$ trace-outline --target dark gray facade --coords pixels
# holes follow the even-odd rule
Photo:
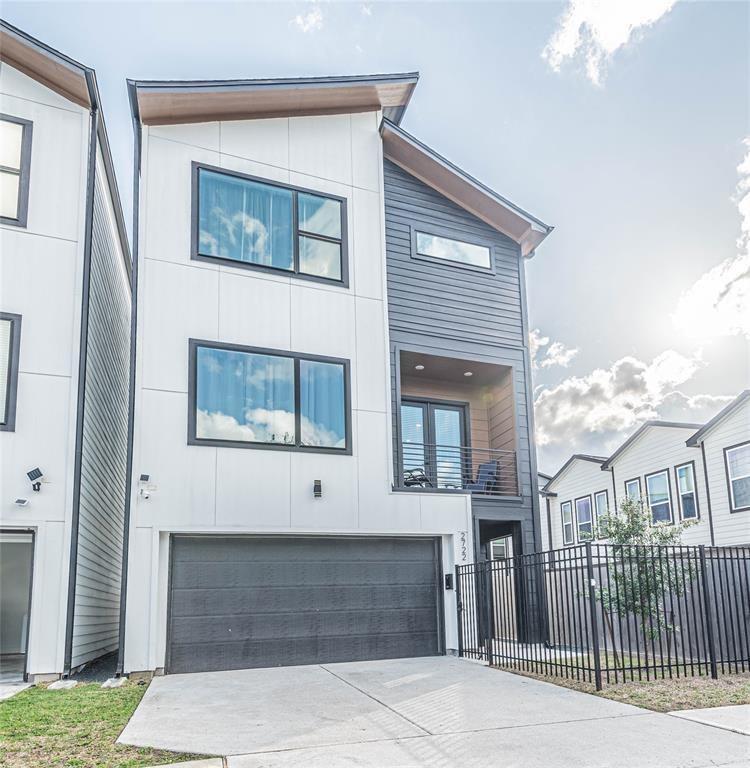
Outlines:
[[[536,465],[533,440],[533,406],[528,354],[523,261],[519,245],[393,163],[384,160],[384,180],[388,302],[392,384],[394,456],[398,456],[399,426],[399,350],[408,350],[508,366],[512,373],[512,402],[507,405],[514,418],[514,446],[517,456],[520,498],[472,498],[477,542],[480,543],[479,521],[488,536],[513,535],[515,546],[528,553],[541,545],[538,527]],[[413,249],[413,234],[417,230],[491,247],[491,270],[485,270],[418,258]]]

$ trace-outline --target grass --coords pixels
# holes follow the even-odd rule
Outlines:
[[[206,757],[116,744],[116,740],[145,693],[146,686],[128,683],[119,689],[102,689],[98,683],[80,684],[71,690],[48,690],[44,685],[30,688],[0,703],[0,767],[9,768],[137,768]]]

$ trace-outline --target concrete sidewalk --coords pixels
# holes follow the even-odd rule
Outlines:
[[[668,715],[656,713],[453,658],[429,658],[169,676],[154,680],[120,739],[124,743],[189,752],[229,756],[228,768],[247,768],[300,766],[382,768],[386,766],[498,766],[598,768],[699,768],[706,765],[750,765],[750,738]]]
[[[723,729],[750,736],[750,705],[736,705],[720,707],[676,711],[669,713],[674,716]]]

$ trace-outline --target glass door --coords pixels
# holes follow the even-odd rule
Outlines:
[[[430,487],[431,483],[428,472],[429,468],[429,460],[426,435],[427,431],[427,405],[420,403],[401,403],[401,429],[402,451],[403,482],[406,487]]]
[[[464,432],[463,427],[463,408],[459,407],[429,404],[429,424],[431,429],[434,458],[434,485],[439,488],[463,488],[462,456],[461,452]]]

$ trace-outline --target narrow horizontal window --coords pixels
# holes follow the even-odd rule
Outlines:
[[[568,545],[573,544],[574,540],[572,513],[572,502],[567,501],[560,504],[563,538],[564,545]]]
[[[677,486],[681,517],[685,520],[694,519],[698,518],[698,511],[697,496],[693,464],[690,463],[676,467]]]
[[[191,381],[190,442],[197,444],[229,445],[343,451],[349,451],[349,391],[348,362],[326,358],[309,358],[296,354],[191,341]]]
[[[672,522],[672,516],[668,472],[665,470],[663,471],[646,476],[646,487],[649,506],[653,523],[668,523]]]
[[[1,114],[0,119],[0,221],[25,227],[27,214],[28,192],[30,165],[31,136],[32,124],[28,121]]]
[[[725,459],[731,506],[731,511],[738,511],[750,509],[750,442],[741,445],[725,449]]]
[[[584,541],[593,537],[592,505],[590,496],[586,496],[575,501],[578,538],[579,541]]]
[[[344,282],[345,261],[344,256],[345,205],[343,200],[232,173],[196,166],[194,179],[197,189],[193,225],[196,229],[193,248],[193,258],[226,260],[246,267],[284,272],[318,280]]]
[[[489,247],[470,243],[442,236],[416,231],[416,248],[417,254],[434,258],[487,269],[491,269],[491,252]]]
[[[15,427],[15,413],[18,371],[18,362],[20,347],[20,332],[21,316],[7,313],[0,313],[0,431],[13,431]]]

